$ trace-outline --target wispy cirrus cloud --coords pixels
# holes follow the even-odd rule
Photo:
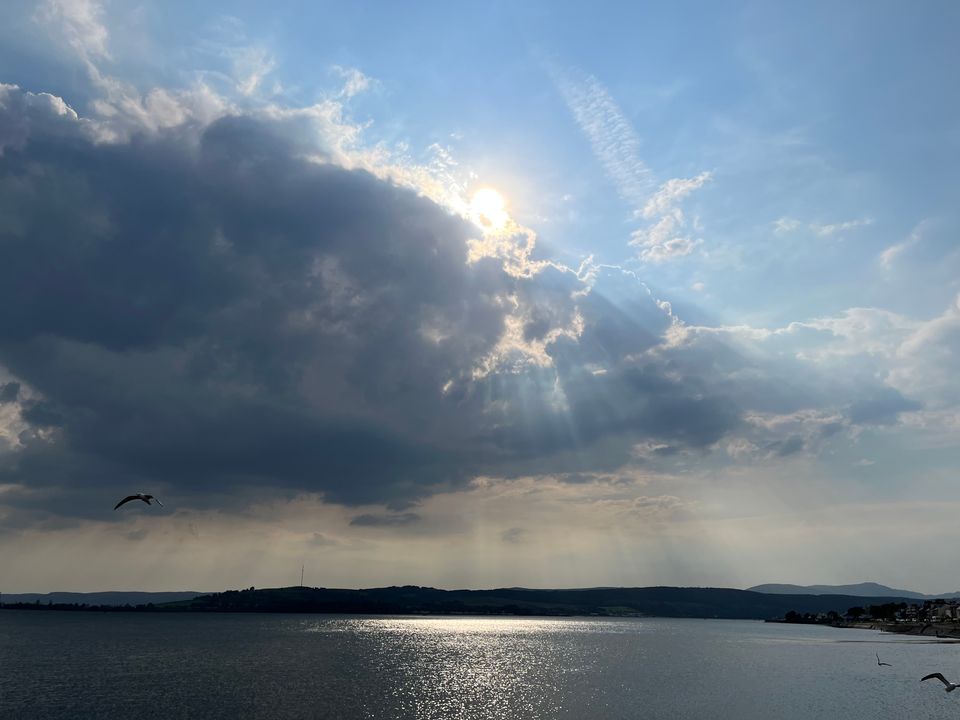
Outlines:
[[[340,92],[341,97],[349,98],[366,91],[376,82],[357,68],[335,65],[332,69],[343,79],[344,83]]]
[[[879,255],[879,260],[882,266],[888,270],[892,269],[901,255],[921,241],[930,225],[930,219],[925,219],[916,225],[909,234],[907,238],[884,249]]]
[[[620,196],[635,208],[643,207],[656,185],[655,177],[641,157],[641,142],[628,120],[607,89],[593,75],[577,72],[567,73],[554,66],[548,66],[552,77],[579,127],[589,141],[594,154],[614,184]]]
[[[641,140],[609,91],[595,76],[579,71],[563,71],[548,63],[549,72],[579,127],[589,141],[595,156],[615,186],[620,197],[630,205],[634,217],[643,220],[646,224],[632,233],[629,244],[638,248],[639,259],[646,262],[658,263],[690,255],[701,241],[688,236],[686,218],[680,207],[681,200],[711,179],[711,172],[703,172],[692,178],[674,178],[662,183],[658,189],[655,175],[641,157]]]
[[[850,230],[873,225],[873,219],[868,217],[864,218],[857,219],[831,224],[818,224],[814,223],[809,226],[818,236],[827,237]]]
[[[791,233],[800,229],[805,228],[819,237],[830,237],[848,231],[870,226],[874,222],[872,218],[867,217],[834,223],[825,224],[810,222],[804,222],[796,218],[788,217],[780,217],[772,223],[774,233],[779,234]]]
[[[799,220],[795,218],[785,217],[781,217],[773,222],[773,229],[775,233],[780,234],[791,232],[802,226],[803,223]]]
[[[233,58],[237,80],[237,89],[242,95],[247,96],[253,95],[261,88],[264,81],[277,67],[276,59],[264,48],[256,47],[250,47],[236,53]]]

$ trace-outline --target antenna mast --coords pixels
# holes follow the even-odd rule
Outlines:
[[[300,586],[303,587],[303,581],[304,569],[304,565],[302,565],[301,570],[301,579]]]

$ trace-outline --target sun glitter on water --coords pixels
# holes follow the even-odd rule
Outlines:
[[[502,195],[492,188],[482,188],[473,195],[470,206],[472,219],[486,231],[494,232],[503,229],[509,219],[509,215],[505,207],[506,203]]]

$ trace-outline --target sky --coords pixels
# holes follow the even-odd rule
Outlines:
[[[6,592],[227,589],[305,583],[316,586],[554,587],[879,582],[930,593],[960,589],[952,552],[960,538],[960,94],[954,81],[960,6],[950,2],[809,3],[788,8],[765,2],[557,3],[129,2],[88,0],[12,1],[0,8],[0,580]],[[113,505],[137,490],[157,495],[165,506]]]

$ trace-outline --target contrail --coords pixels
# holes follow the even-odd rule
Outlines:
[[[636,210],[643,207],[656,186],[655,177],[640,156],[641,142],[625,115],[602,83],[592,75],[577,71],[578,79],[570,73],[562,71],[552,63],[546,63],[547,70],[572,113],[576,122],[589,141],[593,152],[615,185],[620,196]]]

